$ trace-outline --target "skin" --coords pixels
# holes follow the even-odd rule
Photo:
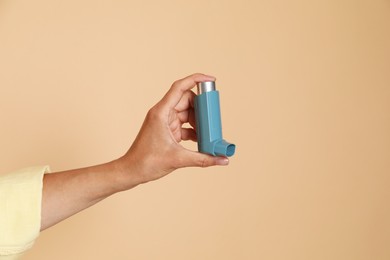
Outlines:
[[[215,77],[197,73],[174,82],[170,89],[160,101],[148,111],[143,124],[135,140],[128,151],[121,157],[110,162],[99,165],[44,175],[43,186],[42,204],[41,231],[56,224],[65,219],[113,194],[133,188],[140,184],[159,179],[177,169],[187,167],[207,167],[217,165],[228,165],[228,158],[222,157],[215,157],[186,149],[179,143],[183,140],[189,140],[196,141],[193,102],[195,94],[191,90],[198,82],[215,81]],[[183,124],[188,122],[193,128],[182,128]]]

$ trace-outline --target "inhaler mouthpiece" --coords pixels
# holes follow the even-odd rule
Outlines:
[[[198,95],[195,97],[194,104],[196,123],[196,128],[198,143],[198,148],[199,152],[205,153],[216,156],[225,156],[229,157],[235,154],[235,145],[227,142],[222,137],[221,113],[220,108],[219,93],[216,89],[214,81],[209,81],[207,82],[201,82],[197,84],[197,91]]]

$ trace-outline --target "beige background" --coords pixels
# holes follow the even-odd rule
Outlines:
[[[162,97],[173,81],[194,72],[204,72],[217,76],[221,95],[224,136],[237,144],[237,152],[228,168],[190,169],[180,170],[163,179],[114,196],[42,233],[35,246],[24,259],[37,260],[102,259],[284,259],[371,259],[390,259],[390,0],[279,1],[241,0],[96,1],[92,0],[55,1],[51,0],[0,0],[0,173],[32,165],[50,164],[53,171],[63,170],[106,162],[123,154],[134,139],[147,110]]]

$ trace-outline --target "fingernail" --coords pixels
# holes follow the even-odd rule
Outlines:
[[[228,165],[229,163],[229,159],[227,158],[220,158],[217,160],[217,164],[220,165]]]

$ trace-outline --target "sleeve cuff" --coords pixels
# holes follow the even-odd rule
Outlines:
[[[32,247],[35,240],[39,235],[41,223],[41,208],[43,179],[43,175],[50,172],[49,166],[42,166],[40,167],[33,167],[20,170],[0,176],[0,256],[13,255],[18,254]]]

